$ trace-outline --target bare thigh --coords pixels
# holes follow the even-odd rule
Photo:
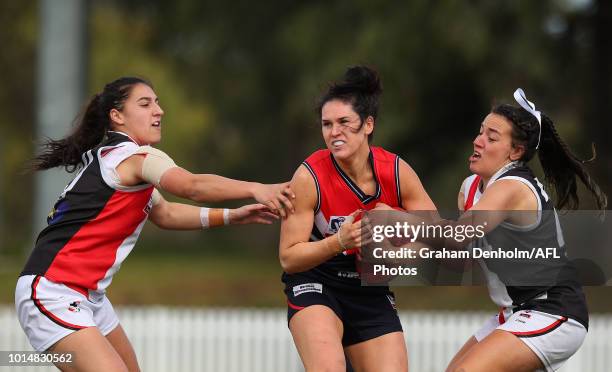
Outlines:
[[[451,372],[455,370],[456,367],[461,360],[463,360],[463,357],[470,351],[472,347],[478,343],[478,342],[474,336],[472,336],[466,342],[459,351],[458,351],[450,362],[446,370],[447,372]]]
[[[393,332],[356,344],[349,346],[345,349],[353,367],[356,372],[374,372],[378,371],[393,372],[408,372],[408,357],[404,337],[402,332]]]
[[[108,340],[101,334],[97,327],[90,327],[75,332],[62,339],[52,346],[49,351],[56,353],[73,353],[73,358],[71,363],[59,363],[55,365],[61,370],[69,372],[76,371],[80,372],[109,371],[113,371],[128,372],[127,366]]]
[[[451,372],[532,372],[543,367],[542,363],[533,351],[517,337],[509,332],[501,330],[494,330],[490,335],[486,337],[480,342],[472,346]]]
[[[128,338],[121,325],[119,325],[112,331],[106,335],[106,339],[108,340],[115,350],[119,355],[127,367],[130,372],[139,372],[140,370],[134,350]]]
[[[326,306],[320,305],[313,305],[305,308],[296,313],[290,320],[289,325],[296,347],[304,365],[306,372],[332,371],[345,372],[346,366],[344,352],[342,344],[343,326],[341,321],[331,309]]]

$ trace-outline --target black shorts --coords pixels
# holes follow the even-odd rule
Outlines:
[[[285,289],[288,305],[288,322],[299,311],[311,305],[324,305],[333,310],[343,324],[344,330],[342,341],[343,346],[348,346],[375,338],[393,332],[402,332],[402,328],[395,305],[395,298],[393,293],[387,289],[380,288],[376,291],[369,291],[370,288],[357,288],[353,291],[338,290],[311,279],[303,278],[305,280],[287,282]]]

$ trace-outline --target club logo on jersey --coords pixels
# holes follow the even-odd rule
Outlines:
[[[143,210],[145,213],[145,214],[149,215],[153,207],[153,197],[152,195],[147,204]]]
[[[69,207],[67,201],[63,199],[59,199],[56,203],[53,208],[50,212],[47,217],[47,224],[50,225],[59,221],[60,221]]]
[[[79,306],[81,301],[75,301],[69,304],[68,310],[72,312],[80,312],[80,310],[81,310]]]
[[[336,234],[346,219],[347,216],[331,216],[330,219],[328,226],[328,232],[331,234]]]

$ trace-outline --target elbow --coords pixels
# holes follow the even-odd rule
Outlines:
[[[156,214],[149,217],[149,221],[150,221],[156,226],[161,229],[169,229],[170,227],[169,223],[170,219],[169,213],[165,212],[163,213],[156,213]]]
[[[287,254],[285,254],[281,253],[280,255],[279,253],[279,258],[280,264],[284,272],[288,274],[294,274],[298,272],[297,268],[295,264],[290,258]]]

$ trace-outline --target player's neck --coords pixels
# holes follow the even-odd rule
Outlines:
[[[342,170],[342,171],[354,181],[359,182],[361,178],[368,177],[371,173],[369,158],[370,152],[369,146],[367,146],[358,150],[354,155],[348,158],[344,159],[335,159]]]

